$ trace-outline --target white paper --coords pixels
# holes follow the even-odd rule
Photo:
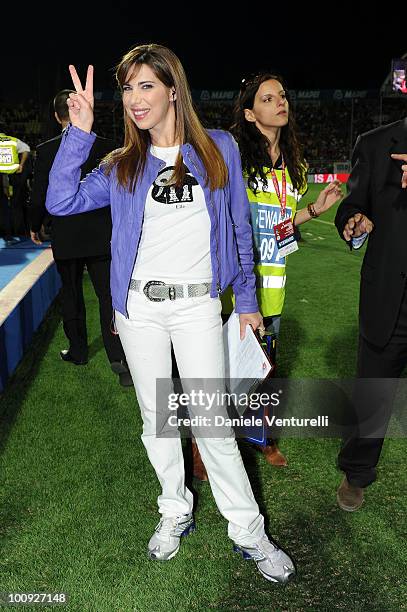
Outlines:
[[[247,324],[245,338],[240,341],[240,328],[239,315],[233,311],[227,322],[223,327],[223,333],[225,360],[225,373],[226,383],[229,393],[245,394],[249,394],[258,383],[265,379],[270,372],[272,367],[265,353],[259,343],[250,325]]]

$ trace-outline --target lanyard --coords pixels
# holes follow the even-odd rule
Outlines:
[[[285,165],[284,158],[282,158],[282,191],[280,194],[280,189],[274,169],[275,168],[271,168],[271,174],[275,191],[280,204],[281,210],[281,218],[284,219],[286,212],[286,180]]]

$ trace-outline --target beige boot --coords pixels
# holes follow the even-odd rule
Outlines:
[[[351,512],[358,510],[361,506],[364,500],[364,489],[360,487],[350,485],[347,480],[346,476],[344,476],[343,480],[337,491],[337,502],[340,508],[346,511]]]
[[[256,445],[256,448],[262,452],[265,457],[266,461],[271,465],[280,467],[284,467],[288,465],[287,459],[285,457],[279,449],[275,441],[273,439],[270,443],[265,446]]]

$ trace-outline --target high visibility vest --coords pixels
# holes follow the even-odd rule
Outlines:
[[[15,173],[18,168],[20,163],[19,158],[17,146],[17,138],[11,137],[3,133],[0,133],[0,173],[10,174]]]
[[[271,175],[265,167],[266,176],[268,183],[264,192],[262,182],[258,178],[258,187],[256,195],[249,187],[245,176],[248,199],[250,203],[252,230],[253,234],[254,272],[256,276],[256,291],[260,311],[263,316],[272,316],[281,314],[285,297],[286,271],[286,257],[279,256],[274,233],[274,226],[282,220],[280,203],[274,187]],[[304,187],[297,191],[293,188],[292,180],[286,167],[286,214],[285,219],[289,218],[293,219],[296,213],[298,203],[307,188],[304,180]],[[232,311],[234,303],[233,291],[229,287],[222,297],[222,309],[225,314]],[[275,168],[275,173],[282,194],[282,168]]]

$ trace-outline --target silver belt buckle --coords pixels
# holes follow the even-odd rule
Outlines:
[[[158,285],[162,286],[166,284],[165,283],[161,281],[151,280],[146,283],[143,289],[143,292],[147,298],[151,301],[158,302],[164,301],[166,298],[153,297],[149,295],[149,291],[150,287]]]

